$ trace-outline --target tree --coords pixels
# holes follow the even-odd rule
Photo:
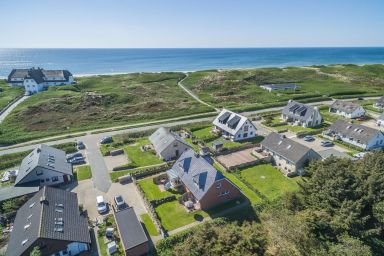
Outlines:
[[[199,229],[182,242],[175,246],[173,251],[173,255],[241,255],[264,255],[265,252],[266,240],[264,232],[259,224],[246,222],[239,226],[236,222],[222,225],[208,223]]]
[[[35,246],[30,254],[30,256],[41,256],[42,255],[39,247],[37,245],[36,248]]]

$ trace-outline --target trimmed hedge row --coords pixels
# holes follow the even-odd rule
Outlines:
[[[132,169],[126,168],[129,166],[127,165],[114,168],[112,174],[111,172],[111,177],[114,182],[117,182],[119,177],[129,174],[131,174],[134,178],[138,179],[153,175],[158,173],[163,172],[170,168],[172,166],[173,162],[168,162],[161,165],[152,167],[146,168],[145,167],[136,169]]]
[[[164,197],[164,198],[152,200],[150,202],[153,207],[156,207],[164,203],[171,202],[171,201],[175,201],[177,199],[175,195],[171,195]]]

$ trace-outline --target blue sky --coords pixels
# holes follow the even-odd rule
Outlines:
[[[82,47],[109,48],[130,48],[215,47],[295,47],[334,46],[384,46],[384,0],[238,0],[88,0],[42,1],[22,0],[0,0],[0,29],[1,33],[0,48],[17,47],[37,48],[41,47],[64,48]]]

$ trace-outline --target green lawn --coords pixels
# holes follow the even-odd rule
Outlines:
[[[132,145],[127,146],[124,150],[128,157],[131,162],[132,167],[141,167],[159,164],[163,163],[163,162],[154,152],[150,151],[145,152],[141,151],[140,147],[147,144],[151,144],[147,138],[142,138],[144,139],[139,139]]]
[[[223,138],[217,139],[223,142],[223,147],[226,148],[230,149],[240,147],[240,146],[252,143],[257,143],[261,142],[264,138],[263,136],[256,136],[256,137],[246,140],[239,141],[235,142],[233,141],[227,140]]]
[[[150,200],[160,199],[170,195],[172,195],[172,193],[168,191],[165,191],[161,192],[159,188],[156,184],[153,183],[153,179],[151,178],[146,178],[148,179],[144,179],[138,180],[138,183],[144,192],[144,193],[148,200],[152,201]]]
[[[140,215],[140,217],[144,224],[146,228],[146,229],[150,236],[155,236],[159,235],[159,234],[152,220],[149,215],[150,214],[145,213],[145,214]]]
[[[194,222],[208,216],[208,214],[202,211],[194,211],[190,213],[187,212],[184,206],[182,206],[177,200],[169,202],[159,205],[155,209],[164,228],[168,231],[170,231]]]
[[[205,137],[209,137],[215,135],[211,132],[212,130],[212,126],[209,126],[195,131],[193,131],[193,135],[198,139],[204,138]]]
[[[214,167],[218,170],[222,172],[226,178],[227,178],[237,186],[250,201],[252,205],[262,201],[262,199],[253,191],[249,188],[240,180],[233,174],[228,172],[223,171],[216,163],[214,163]]]
[[[88,165],[84,165],[82,166],[78,166],[75,168],[76,176],[78,181],[84,180],[92,178],[92,176],[91,167]]]
[[[269,164],[262,164],[256,166],[244,169],[240,173],[241,177],[251,184],[257,190],[271,200],[275,199],[279,197],[286,192],[291,191],[295,191],[299,189],[299,187],[296,180],[291,178],[286,177],[276,168]]]

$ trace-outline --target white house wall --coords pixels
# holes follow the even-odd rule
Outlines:
[[[232,140],[234,141],[238,141],[247,139],[255,137],[257,135],[256,132],[257,129],[256,128],[250,120],[247,120],[242,126],[239,130],[235,135]],[[245,128],[248,127],[247,129]],[[244,136],[245,135],[247,136]]]
[[[160,158],[166,161],[168,161],[174,159],[179,156],[184,152],[189,149],[190,149],[190,147],[183,143],[177,140],[175,140],[175,142],[171,144],[161,152],[159,154]],[[178,155],[176,155],[177,152],[175,151],[178,151]]]

